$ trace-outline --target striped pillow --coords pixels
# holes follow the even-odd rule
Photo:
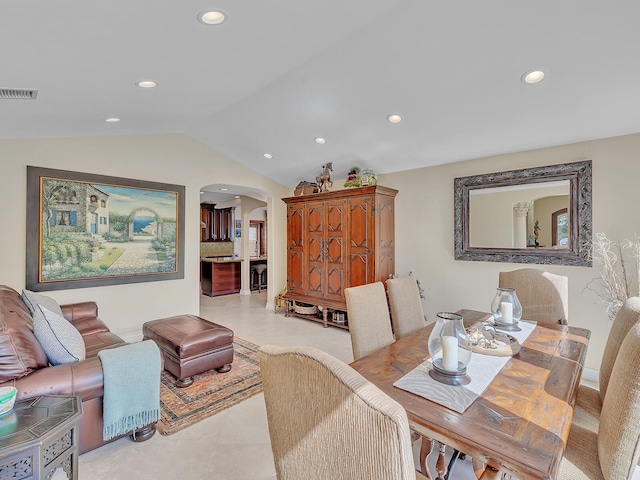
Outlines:
[[[74,363],[85,359],[86,353],[83,338],[77,329],[63,317],[38,304],[33,316],[34,333],[46,354],[49,361],[52,365],[56,365]]]

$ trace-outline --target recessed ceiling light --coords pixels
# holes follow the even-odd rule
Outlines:
[[[204,192],[202,191],[200,191],[200,195],[204,195]]]
[[[201,12],[197,17],[200,22],[207,25],[218,25],[224,22],[227,18],[227,14],[221,10],[213,10],[209,11]]]
[[[238,199],[240,198],[240,195],[237,195],[233,198]]]
[[[224,192],[228,191],[228,188],[220,188],[220,191],[226,191]]]
[[[326,139],[325,139],[321,137],[316,137],[314,140],[316,143],[321,144],[321,145],[326,143]]]
[[[545,73],[541,70],[534,70],[527,72],[523,75],[521,79],[523,83],[528,84],[533,84],[538,83],[544,79]]]
[[[137,86],[141,88],[153,88],[157,86],[157,82],[150,80],[146,80],[144,81],[140,81],[136,83]]]
[[[396,114],[391,114],[386,117],[388,122],[396,124],[401,122],[402,121],[402,117],[400,115]]]
[[[264,153],[263,156],[268,159],[272,159],[274,157],[269,153]]]
[[[116,123],[121,121],[121,119],[116,117],[105,118],[105,122],[110,123]]]

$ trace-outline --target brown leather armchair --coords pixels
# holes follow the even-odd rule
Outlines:
[[[126,344],[121,338],[110,332],[106,325],[98,316],[98,309],[95,302],[86,302],[61,306],[64,317],[76,327],[83,337],[86,350],[86,359],[76,363],[53,366],[48,365],[46,354],[33,333],[33,322],[29,310],[22,300],[21,295],[10,287],[0,285],[0,386],[15,386],[18,390],[17,400],[44,395],[79,395],[83,402],[83,414],[79,424],[79,451],[83,453],[94,449],[106,443],[102,439],[103,422],[102,417],[103,383],[102,365],[97,355],[100,350]],[[130,435],[134,441],[143,441],[153,437],[157,425],[153,423],[138,430]]]

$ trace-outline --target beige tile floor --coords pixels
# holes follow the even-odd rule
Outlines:
[[[134,443],[125,438],[80,456],[79,465],[80,480],[122,480],[134,477],[141,480],[164,479],[199,480],[262,480],[276,478],[269,439],[263,396],[260,394],[182,431],[169,436],[156,435],[147,442]],[[200,316],[232,328],[237,336],[260,345],[271,344],[285,346],[304,345],[319,348],[348,363],[353,360],[350,338],[347,331],[335,328],[324,329],[321,324],[291,317],[265,309],[266,292],[249,296],[231,295],[214,298],[202,296]],[[475,480],[469,459],[456,464],[454,477],[458,480]]]

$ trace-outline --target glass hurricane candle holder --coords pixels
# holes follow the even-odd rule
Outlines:
[[[496,327],[515,330],[519,330],[518,323],[522,316],[522,307],[517,297],[515,289],[511,288],[498,288],[491,305],[491,311],[495,320]]]
[[[428,346],[429,354],[432,360],[433,368],[430,372],[430,376],[440,382],[451,385],[467,385],[471,380],[466,373],[468,364],[471,358],[471,341],[465,329],[462,315],[446,312],[439,312],[436,317],[436,323],[430,334]]]

